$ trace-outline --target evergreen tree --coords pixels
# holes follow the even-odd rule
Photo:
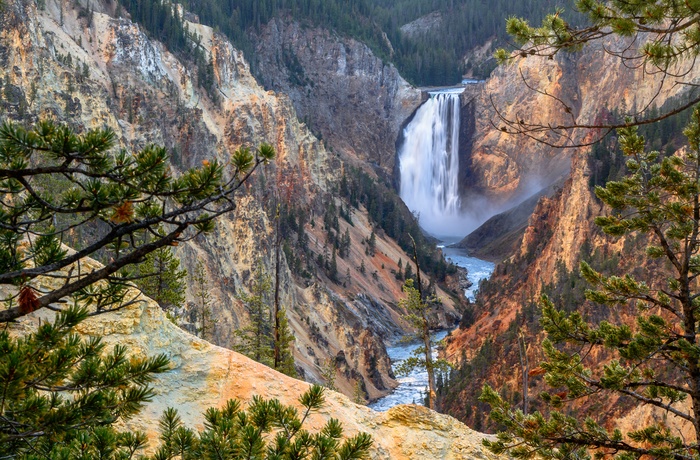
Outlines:
[[[197,333],[201,338],[206,339],[211,333],[215,324],[217,321],[213,317],[211,309],[212,298],[210,290],[209,278],[202,260],[198,260],[194,271],[191,275],[192,279],[194,303],[194,321]]]
[[[272,367],[280,372],[291,377],[297,377],[293,352],[293,346],[295,338],[290,329],[285,309],[281,308],[278,312],[278,333],[275,339],[275,346],[278,351],[278,363]]]
[[[622,277],[601,275],[585,263],[581,263],[581,275],[595,287],[586,292],[586,299],[607,308],[636,307],[637,315],[634,323],[589,322],[577,311],[558,310],[547,297],[542,299],[542,325],[548,337],[543,345],[546,361],[541,364],[547,382],[554,390],[542,394],[542,401],[548,405],[549,414],[516,412],[491,388],[485,387],[481,398],[492,406],[491,418],[506,429],[496,440],[484,442],[495,453],[507,451],[515,457],[580,458],[611,456],[619,458],[699,459],[697,440],[700,436],[700,307],[697,279],[700,274],[700,109],[696,109],[685,132],[690,148],[665,158],[656,151],[645,151],[645,142],[634,127],[620,129],[620,146],[626,157],[629,173],[621,180],[596,187],[596,195],[614,211],[595,220],[604,232],[615,237],[645,235],[650,243],[645,256],[665,262],[652,265],[658,271],[649,283],[638,281],[630,273]],[[626,432],[602,425],[594,413],[584,419],[571,408],[577,401],[593,398],[598,400],[607,395],[623,398],[627,404],[649,406],[663,412],[665,418],[638,425]],[[675,428],[680,422],[691,423],[692,436],[683,438]],[[592,363],[586,359],[587,355],[610,358],[601,363]]]
[[[324,386],[329,389],[333,391],[338,391],[338,388],[336,386],[336,376],[337,370],[336,361],[330,358],[325,361],[323,366],[321,369],[321,376],[324,382],[325,382]]]
[[[292,348],[294,338],[289,327],[285,309],[280,306],[280,277],[281,265],[280,261],[282,237],[280,229],[280,205],[278,204],[276,212],[275,261],[274,307],[273,312],[274,320],[272,338],[273,347],[272,354],[272,367],[277,370],[291,377],[296,377],[296,372]]]
[[[338,281],[338,268],[337,264],[336,251],[334,247],[328,269],[328,275],[331,280],[337,283]]]
[[[415,337],[423,344],[414,350],[411,356],[401,362],[397,369],[397,375],[408,375],[415,367],[425,368],[428,375],[428,389],[427,400],[429,408],[435,410],[437,396],[435,375],[437,371],[445,371],[450,368],[446,360],[442,359],[435,360],[432,355],[434,345],[431,335],[431,330],[435,328],[434,321],[431,317],[431,310],[440,301],[434,296],[424,299],[420,276],[420,267],[418,263],[418,254],[414,240],[414,260],[416,264],[417,284],[414,286],[414,280],[409,278],[405,282],[403,289],[406,298],[399,301],[399,306],[407,312],[404,317],[415,330]],[[411,265],[407,263],[407,268]]]
[[[252,282],[250,288],[250,294],[242,294],[238,297],[245,305],[250,317],[250,324],[234,332],[239,344],[235,345],[234,349],[254,360],[269,366],[273,366],[273,354],[274,346],[272,336],[272,319],[269,304],[272,291],[272,281],[270,276],[265,272],[263,263],[260,259],[255,265]]]
[[[112,294],[139,276],[129,269],[153,252],[182,242],[213,229],[215,219],[235,208],[234,195],[257,166],[271,160],[275,152],[264,144],[255,154],[244,148],[233,153],[230,168],[214,160],[177,176],[169,169],[168,154],[164,148],[151,145],[134,154],[124,150],[112,151],[116,138],[111,130],[93,130],[77,136],[69,127],[42,120],[30,130],[10,122],[0,126],[0,184],[4,194],[0,210],[0,285],[10,288],[20,286],[28,295],[18,298],[15,290],[0,299],[8,308],[0,311],[0,322],[10,321],[79,292],[97,313],[122,308],[126,303]],[[81,261],[100,252],[108,252],[107,262],[102,268],[84,274]],[[38,291],[35,285],[37,277],[49,275],[61,281],[59,288]],[[77,251],[70,252],[60,245],[75,232],[81,235]]]
[[[7,330],[0,331],[0,417],[0,458],[29,459],[129,458],[126,454],[144,446],[146,438],[143,433],[119,433],[112,429],[113,424],[137,413],[144,403],[151,399],[154,390],[148,385],[156,374],[169,370],[169,360],[163,355],[148,359],[129,357],[125,346],[118,345],[108,352],[99,337],[81,338],[72,330],[88,316],[88,309],[72,306],[58,313],[54,322],[45,322],[34,332],[24,337],[11,337]],[[99,445],[105,446],[112,456],[96,455]]]
[[[343,235],[340,242],[338,254],[341,258],[347,258],[349,255],[351,244],[351,239],[350,235],[349,228],[347,228]]]
[[[143,263],[136,265],[136,284],[145,294],[157,302],[165,310],[170,311],[183,305],[185,300],[185,285],[183,281],[187,274],[186,270],[180,268],[180,261],[173,253],[171,247],[163,247],[147,255]]]
[[[411,265],[408,263],[406,263],[404,272],[403,276],[404,280],[412,279],[414,276]]]
[[[323,387],[313,386],[298,399],[302,409],[301,415],[295,407],[282,405],[277,399],[267,400],[256,396],[247,409],[243,410],[239,402],[231,399],[222,409],[209,409],[205,415],[206,421],[204,431],[196,433],[183,425],[175,409],[167,409],[160,421],[161,445],[152,460],[224,459],[229,460],[260,459],[273,460],[320,459],[357,460],[368,458],[373,439],[366,433],[360,433],[343,441],[342,425],[337,419],[330,419],[318,433],[312,434],[302,427],[310,414],[322,408],[324,403]]]
[[[375,255],[376,247],[376,236],[374,231],[372,231],[367,243],[368,251],[368,255],[369,255],[373,257]]]
[[[413,279],[407,279],[402,289],[407,298],[399,300],[399,306],[407,312],[403,317],[416,331],[412,338],[419,340],[422,344],[415,349],[410,356],[400,363],[396,370],[397,375],[408,375],[416,368],[426,369],[428,376],[428,392],[427,397],[428,407],[434,410],[436,409],[436,401],[435,374],[437,370],[450,368],[445,360],[433,358],[432,353],[436,344],[432,341],[431,330],[435,325],[431,320],[430,313],[432,309],[431,304],[438,299],[431,299],[423,300],[421,292],[416,288]]]

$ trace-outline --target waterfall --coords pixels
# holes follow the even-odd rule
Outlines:
[[[418,215],[421,226],[428,232],[438,236],[463,234],[458,227],[460,219],[460,199],[458,189],[459,157],[460,95],[464,88],[430,92],[430,97],[417,111],[413,119],[403,131],[404,142],[399,151],[400,187],[400,196],[409,208]]]

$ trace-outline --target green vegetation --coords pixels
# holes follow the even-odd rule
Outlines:
[[[0,394],[0,458],[23,459],[56,459],[131,458],[129,454],[145,445],[145,434],[117,433],[110,427],[115,423],[138,413],[144,402],[149,401],[154,394],[149,384],[156,374],[169,370],[169,360],[163,355],[148,359],[129,358],[126,346],[115,346],[109,353],[99,337],[81,338],[73,332],[73,328],[89,316],[86,309],[73,306],[59,313],[54,321],[41,324],[36,331],[22,338],[10,337],[8,330],[0,331],[0,386],[3,390]],[[100,457],[94,452],[103,444],[110,445],[111,457]]]
[[[272,364],[273,353],[272,340],[272,324],[269,304],[272,291],[272,281],[270,275],[264,272],[264,267],[262,261],[258,260],[255,265],[252,282],[250,286],[250,294],[242,294],[238,297],[244,304],[250,317],[250,324],[234,332],[239,342],[234,349],[254,360],[269,366]]]
[[[226,459],[231,460],[256,459],[277,460],[326,459],[351,460],[368,458],[368,451],[372,444],[371,435],[360,433],[348,439],[342,440],[343,432],[341,423],[335,419],[330,419],[319,433],[313,434],[304,429],[303,425],[309,415],[324,405],[323,387],[313,386],[298,399],[304,412],[300,415],[295,407],[282,405],[276,398],[268,401],[256,396],[246,410],[242,410],[239,402],[231,399],[223,409],[209,409],[205,415],[205,429],[198,433],[184,427],[175,409],[167,409],[160,422],[161,434],[161,446],[152,460]]]
[[[399,375],[408,375],[416,368],[425,369],[428,374],[427,406],[435,411],[437,399],[435,376],[437,372],[443,372],[449,369],[449,364],[443,359],[434,359],[432,355],[435,345],[431,338],[431,331],[436,326],[431,315],[431,311],[439,301],[434,296],[423,300],[421,290],[415,287],[413,279],[407,279],[402,290],[407,297],[399,301],[399,306],[408,313],[403,317],[416,331],[413,338],[418,340],[423,344],[416,348],[408,358],[401,362],[395,371]]]
[[[30,129],[7,122],[0,127],[0,187],[4,195],[0,207],[0,271],[1,299],[0,322],[11,322],[43,307],[57,312],[54,322],[42,322],[37,331],[20,338],[10,336],[6,328],[0,337],[0,458],[94,458],[93,449],[109,446],[109,458],[128,458],[144,443],[144,436],[114,432],[111,425],[138,412],[142,404],[153,395],[148,385],[154,374],[166,371],[170,365],[164,355],[146,360],[128,356],[126,347],[116,345],[109,354],[98,337],[80,339],[72,329],[88,316],[114,311],[139,303],[139,294],[131,288],[133,281],[146,282],[164,304],[180,299],[181,292],[165,293],[155,280],[168,275],[176,285],[182,272],[167,273],[173,266],[169,247],[213,228],[215,218],[233,209],[236,191],[257,167],[273,159],[273,149],[263,145],[255,155],[244,148],[234,154],[227,173],[217,161],[175,177],[170,170],[166,150],[151,145],[136,153],[112,149],[116,138],[110,130],[94,130],[78,135],[67,127],[43,120]],[[105,253],[106,265],[88,270],[87,258]],[[75,239],[79,234],[80,245],[71,251],[61,243]],[[162,261],[164,270],[155,270]]]
[[[503,28],[504,21],[513,16],[522,17],[532,21],[538,21],[554,8],[569,3],[558,0],[529,0],[517,2],[498,0],[402,0],[398,1],[384,0],[373,0],[373,16],[386,32],[395,50],[393,60],[404,77],[418,85],[450,85],[461,81],[461,74],[472,71],[477,78],[486,78],[496,65],[494,60],[478,60],[465,67],[461,61],[466,53],[492,40],[497,44],[508,44],[508,38]],[[401,26],[433,12],[438,12],[440,19],[437,27],[410,37],[401,32]],[[564,14],[569,21],[576,22],[580,18],[571,14]]]
[[[428,378],[427,406],[435,411],[437,402],[436,381],[436,372],[443,372],[450,368],[446,360],[442,359],[435,360],[432,355],[434,344],[430,333],[436,326],[431,310],[441,302],[435,295],[428,297],[424,296],[420,273],[421,269],[418,260],[418,251],[415,241],[412,237],[414,260],[416,267],[416,282],[414,287],[414,279],[407,279],[402,289],[407,298],[399,300],[399,306],[406,311],[404,318],[414,329],[415,336],[422,344],[413,351],[412,355],[405,359],[397,368],[397,375],[409,375],[416,367],[425,368]]]
[[[270,298],[273,291],[272,277],[264,271],[263,261],[258,260],[255,266],[250,287],[250,294],[242,294],[238,297],[245,305],[250,317],[250,323],[244,327],[233,332],[239,342],[234,346],[235,350],[259,362],[276,369],[290,376],[296,376],[291,348],[293,337],[289,329],[284,308],[277,312],[278,318],[277,325],[279,332],[275,337],[275,328],[274,315],[270,307],[272,303]],[[275,352],[277,348],[279,356],[275,364]]]
[[[144,403],[152,398],[153,390],[149,385],[156,374],[168,371],[170,364],[164,355],[149,359],[138,359],[128,356],[126,347],[117,345],[109,353],[99,338],[79,338],[72,329],[88,316],[87,309],[72,307],[58,314],[54,322],[42,324],[37,331],[22,338],[11,338],[6,330],[0,333],[0,381],[3,391],[0,395],[0,457],[11,459],[35,460],[48,458],[58,460],[125,460],[134,458],[146,446],[147,438],[143,432],[119,432],[113,425],[138,413]],[[278,401],[254,397],[248,409],[242,410],[239,401],[230,401],[221,409],[212,408],[206,411],[204,431],[197,433],[183,426],[175,410],[167,409],[160,422],[160,443],[153,460],[176,459],[300,459],[311,458],[366,459],[373,440],[363,432],[343,441],[341,423],[332,418],[319,433],[311,434],[302,427],[308,416],[324,406],[323,389],[314,385],[299,400],[304,412],[300,416],[297,410]]]
[[[255,70],[256,66],[252,33],[275,17],[288,18],[323,27],[364,42],[381,58],[396,64],[403,76],[418,85],[448,85],[458,83],[464,71],[473,71],[477,77],[486,77],[495,66],[495,62],[480,62],[465,69],[462,59],[467,52],[491,39],[503,44],[506,38],[502,27],[506,19],[514,15],[537,22],[562,1],[558,0],[529,0],[521,2],[511,2],[504,0],[403,0],[399,1],[377,0],[248,0],[223,2],[214,0],[182,0],[184,7],[198,16],[202,23],[211,26],[231,39],[236,46],[243,51]],[[197,37],[190,34],[168,4],[149,0],[122,0],[123,7],[156,38],[164,42],[171,50],[188,55],[201,68],[200,84],[207,89],[213,84],[213,74],[208,70],[209,60],[200,52]],[[436,27],[425,32],[409,36],[401,32],[401,26],[436,11],[440,18]],[[294,62],[293,54],[283,50],[283,58],[290,69],[294,82],[301,85],[305,82],[303,68]]]
[[[184,305],[185,299],[185,285],[184,280],[187,276],[187,272],[180,268],[180,261],[173,253],[171,247],[164,247],[148,254],[143,262],[135,266],[135,281],[140,290],[157,302],[166,311],[171,311]]]
[[[679,437],[671,427],[674,419],[690,422],[695,438],[700,434],[697,408],[700,403],[700,347],[698,343],[698,307],[695,281],[700,272],[699,253],[700,199],[700,109],[696,109],[685,132],[690,145],[684,154],[662,157],[658,151],[645,151],[645,142],[634,127],[620,129],[620,145],[627,159],[628,175],[596,189],[596,194],[614,213],[595,219],[605,233],[617,237],[639,234],[648,236],[650,242],[645,251],[647,258],[665,262],[650,282],[640,282],[628,273],[623,277],[603,275],[582,261],[581,274],[596,289],[585,291],[586,299],[605,308],[618,308],[632,304],[638,310],[634,323],[599,321],[587,321],[580,312],[557,310],[549,297],[541,299],[542,325],[548,337],[542,345],[547,360],[540,365],[545,372],[545,380],[552,390],[541,395],[550,410],[548,417],[538,411],[528,415],[511,409],[510,405],[492,389],[485,387],[481,399],[492,405],[491,417],[505,429],[497,440],[484,443],[495,452],[509,451],[515,457],[528,457],[535,453],[547,457],[588,457],[588,449],[596,449],[602,454],[614,451],[619,458],[636,458],[647,455],[656,458],[696,458],[697,448],[695,442]],[[587,398],[599,398],[611,394],[628,399],[628,403],[655,407],[669,414],[670,420],[641,424],[625,434],[617,429],[606,430],[593,416],[582,420],[566,409],[570,403]],[[598,356],[609,356],[602,365],[585,359],[588,353]]]
[[[211,334],[217,321],[212,315],[211,306],[213,300],[210,291],[209,278],[203,262],[199,259],[191,276],[194,301],[192,305],[193,309],[190,311],[192,315],[192,321],[195,325],[195,332],[202,338],[207,339]]]

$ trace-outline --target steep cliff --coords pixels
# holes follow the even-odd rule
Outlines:
[[[475,401],[482,385],[487,382],[499,389],[515,404],[521,403],[523,373],[537,366],[542,357],[540,344],[543,339],[536,302],[541,293],[546,292],[562,307],[569,309],[582,308],[585,316],[597,321],[608,318],[631,320],[634,308],[613,310],[586,303],[583,294],[586,284],[576,273],[581,259],[606,273],[633,273],[642,279],[648,279],[662,269],[642,260],[645,238],[614,239],[604,236],[592,220],[606,211],[594,194],[592,186],[614,178],[611,165],[622,169],[624,160],[604,149],[606,158],[593,155],[590,147],[580,147],[563,152],[523,137],[507,135],[495,128],[487,129],[489,117],[499,127],[497,109],[502,117],[556,124],[568,121],[588,125],[616,108],[643,108],[653,101],[658,107],[684,94],[685,89],[667,82],[659,75],[644,75],[642,69],[628,69],[599,47],[550,60],[529,57],[518,59],[513,66],[500,69],[486,85],[484,98],[493,101],[492,109],[484,109],[485,120],[479,120],[472,154],[475,182],[483,193],[500,194],[506,200],[537,183],[547,183],[557,173],[570,169],[558,193],[540,198],[510,258],[498,265],[491,280],[483,284],[478,301],[463,321],[461,328],[452,335],[446,354],[452,361],[466,363],[444,392],[446,409],[476,427],[483,427],[485,408]],[[619,418],[632,408],[629,403],[611,397],[587,402],[582,408],[608,421]],[[570,131],[572,144],[582,143],[601,133],[582,130]],[[544,382],[535,377],[530,379],[530,395],[537,395]],[[519,346],[526,346],[531,368],[526,367],[519,354]],[[625,43],[607,42],[608,50],[623,47]],[[694,67],[688,79],[697,81],[700,74]],[[525,81],[538,92],[523,88]],[[573,110],[569,115],[560,100]]]
[[[668,100],[684,93],[689,88],[666,79],[658,72],[651,72],[641,67],[631,68],[603,48],[612,52],[623,50],[629,43],[610,40],[589,46],[579,53],[560,53],[553,60],[532,56],[518,57],[513,64],[497,68],[483,86],[475,104],[476,120],[472,145],[465,147],[463,182],[467,190],[481,193],[496,205],[508,202],[515,203],[560,179],[569,170],[571,154],[581,149],[572,148],[557,149],[524,135],[505,134],[502,129],[507,127],[505,120],[544,126],[594,124],[615,109],[636,115],[650,106],[660,107]],[[593,140],[599,133],[584,129],[567,130],[562,137],[553,130],[541,136],[544,141],[566,146],[573,146]],[[700,76],[699,68],[680,64],[679,71],[688,70],[686,77],[689,82]]]
[[[135,150],[149,143],[163,144],[171,151],[174,167],[181,170],[216,157],[226,164],[230,152],[244,145],[253,148],[265,141],[276,148],[276,163],[251,179],[235,213],[220,220],[215,232],[176,249],[185,268],[192,274],[198,262],[203,263],[216,324],[206,338],[227,348],[233,345],[232,332],[247,321],[247,313],[237,294],[248,289],[253,264],[261,259],[268,273],[274,273],[274,201],[285,192],[312,218],[302,225],[310,235],[316,233],[316,245],[309,250],[314,256],[328,252],[327,234],[314,227],[314,217],[323,214],[345,163],[327,149],[298,119],[290,98],[259,87],[241,53],[212,29],[188,21],[188,29],[200,37],[200,45],[211,63],[216,83],[214,94],[199,85],[196,66],[184,56],[172,53],[130,20],[116,15],[120,8],[112,2],[79,2],[47,0],[40,10],[33,1],[11,0],[0,13],[0,116],[28,123],[47,116],[70,124],[78,130],[107,126],[114,130],[121,146]],[[297,339],[293,348],[300,372],[309,380],[320,381],[320,367],[328,360],[339,362],[338,387],[349,393],[358,379],[365,383],[367,398],[375,398],[395,386],[383,341],[401,333],[403,327],[395,307],[401,288],[390,272],[400,258],[409,259],[394,242],[377,238],[393,258],[384,265],[378,258],[365,255],[363,241],[370,237],[371,226],[352,227],[353,259],[339,262],[343,274],[361,279],[348,289],[329,279],[321,268],[307,276],[291,271],[285,253],[281,253],[281,304],[286,307]],[[360,276],[358,267],[364,259],[364,265],[382,267],[376,279]],[[189,277],[188,300],[193,303],[193,280]],[[314,339],[321,329],[323,340]]]
[[[382,62],[365,44],[316,27],[309,27],[289,20],[273,19],[258,32],[256,49],[260,77],[266,86],[289,96],[301,119],[306,120],[310,128],[337,151],[376,166],[388,176],[393,174],[396,138],[402,124],[422,102],[421,92],[408,84],[393,65]]]

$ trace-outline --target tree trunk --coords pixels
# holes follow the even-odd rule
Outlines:
[[[421,333],[425,350],[425,357],[426,369],[428,376],[428,387],[429,391],[428,398],[428,407],[433,410],[436,410],[436,396],[434,369],[432,358],[432,349],[429,322],[426,309],[424,308],[421,315],[422,316],[423,326]],[[416,276],[417,286],[421,304],[423,301],[423,297],[422,284],[420,276],[420,268],[418,259],[417,248],[415,241],[411,235],[410,236],[413,243],[414,255],[414,260],[416,267]]]
[[[273,368],[278,369],[281,363],[280,336],[280,320],[279,316],[280,312],[279,300],[280,294],[280,228],[279,220],[280,220],[279,204],[277,205],[276,220],[276,233],[275,238],[276,242],[275,247],[276,254],[275,273],[274,308],[274,312],[273,351]]]

